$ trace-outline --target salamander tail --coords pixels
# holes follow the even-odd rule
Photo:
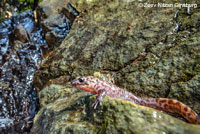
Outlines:
[[[155,109],[167,112],[176,113],[184,117],[188,122],[193,123],[200,124],[200,115],[199,115],[195,112],[188,106],[179,101],[171,99],[163,98],[145,98],[141,101],[141,105],[142,105],[154,108]]]

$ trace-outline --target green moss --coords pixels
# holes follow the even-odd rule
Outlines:
[[[100,132],[100,134],[104,134],[107,129],[111,126],[112,126],[113,122],[114,124],[113,120],[109,119],[105,119],[107,120],[104,120],[104,123],[100,126],[102,126]]]
[[[32,11],[33,10],[32,7],[34,3],[34,0],[17,0],[22,3],[22,5],[21,3],[22,8],[18,9],[18,13],[19,13],[23,12],[27,10],[31,10]],[[27,6],[23,6],[23,2],[26,2],[27,4]],[[43,1],[41,0],[39,0],[38,4]]]
[[[34,0],[17,0],[20,2],[25,2],[34,3]]]
[[[20,12],[23,12],[27,10],[31,10],[32,12],[32,9],[30,5],[26,7],[21,10]]]
[[[23,2],[34,3],[34,0],[18,0],[19,2]],[[43,1],[41,0],[39,0],[39,3]]]
[[[2,17],[0,17],[0,23],[4,21],[4,18]]]

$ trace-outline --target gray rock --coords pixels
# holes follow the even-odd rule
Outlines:
[[[200,133],[200,127],[196,125],[192,125],[179,120],[173,117],[150,108],[140,106],[120,100],[116,100],[112,98],[106,97],[102,107],[95,111],[91,108],[91,104],[95,97],[88,97],[82,92],[70,87],[69,83],[65,85],[66,82],[70,82],[77,76],[83,76],[94,75],[94,72],[100,72],[100,74],[104,74],[114,81],[116,85],[130,91],[139,96],[144,97],[167,97],[179,100],[187,104],[198,112],[200,111],[199,97],[198,88],[200,83],[198,78],[200,69],[199,62],[200,53],[199,36],[199,10],[193,7],[189,14],[186,8],[163,8],[157,7],[153,8],[139,7],[139,3],[147,3],[147,1],[137,2],[139,1],[126,2],[122,0],[92,1],[78,0],[69,1],[81,14],[74,20],[71,31],[59,47],[51,53],[47,59],[36,73],[34,79],[34,83],[40,95],[40,100],[42,107],[35,119],[35,124],[33,130],[36,133],[120,133],[182,133]],[[164,2],[172,3],[176,2],[168,0]],[[186,1],[178,1],[183,4]],[[60,80],[63,76],[64,80]]]
[[[59,1],[55,0],[51,1],[47,0],[45,0],[41,2],[37,8],[36,12],[37,16],[38,24],[41,25],[43,30],[45,34],[45,38],[51,50],[59,46],[69,32],[70,26],[71,28],[71,23],[65,14],[62,13],[62,10],[67,10],[67,4],[68,0],[61,0]]]

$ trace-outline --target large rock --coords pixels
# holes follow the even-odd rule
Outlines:
[[[125,101],[108,97],[105,98],[102,106],[95,110],[91,107],[91,105],[95,98],[93,95],[92,97],[86,96],[85,92],[78,91],[72,88],[67,88],[63,86],[53,84],[44,88],[41,94],[47,97],[41,97],[40,95],[41,100],[46,100],[46,102],[41,104],[43,105],[40,111],[35,118],[34,124],[33,133],[42,134],[64,134],[68,133],[83,134],[92,134],[96,133],[111,134],[153,134],[165,133],[188,134],[200,134],[200,126],[189,124],[186,123],[170,116],[150,108],[141,106]],[[54,94],[49,93],[54,91]],[[65,85],[68,86],[69,83]],[[49,104],[46,103],[49,102]]]
[[[96,71],[104,74],[115,81],[115,84],[130,91],[139,96],[154,97],[168,97],[177,99],[187,104],[198,112],[200,112],[199,93],[200,53],[200,47],[199,43],[200,37],[199,27],[200,13],[198,9],[194,8],[179,8],[171,7],[167,8],[155,7],[154,8],[140,7],[139,1],[112,0],[102,1],[73,0],[69,2],[81,13],[73,23],[71,31],[59,47],[51,53],[48,58],[42,65],[35,75],[34,82],[39,94],[42,107],[35,120],[35,126],[33,131],[39,133],[65,133],[69,132],[92,133],[180,133],[200,133],[200,126],[191,125],[150,108],[139,106],[122,101],[107,97],[102,107],[95,111],[91,109],[89,97],[85,97],[84,93],[72,88],[68,82],[80,75],[85,76],[92,75]],[[169,0],[165,3],[174,3]],[[147,3],[147,1],[143,1],[140,3]],[[179,1],[180,4],[186,1]]]

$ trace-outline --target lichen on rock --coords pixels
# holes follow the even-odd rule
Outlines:
[[[69,82],[78,76],[85,76],[92,75],[96,72],[105,73],[118,86],[130,91],[139,96],[144,97],[167,97],[179,100],[187,104],[198,112],[200,111],[198,87],[200,82],[198,77],[200,68],[199,63],[200,54],[199,35],[199,18],[194,17],[199,15],[199,9],[192,8],[189,14],[186,8],[175,8],[171,7],[167,8],[142,8],[138,6],[139,1],[125,2],[121,0],[94,1],[78,0],[69,1],[81,14],[74,20],[71,31],[59,47],[52,52],[35,75],[34,80],[35,86],[38,90],[42,107],[35,120],[35,126],[32,131],[39,133],[45,132],[46,133],[136,133],[186,133],[199,133],[200,127],[179,120],[173,117],[150,108],[140,106],[112,98],[106,97],[103,102],[103,106],[94,111],[91,106],[95,96],[89,97],[84,91],[80,91],[71,87]],[[173,3],[173,1],[167,0],[166,2]],[[148,1],[142,1],[143,4]],[[187,18],[193,18],[191,21]],[[65,79],[60,81],[61,77]],[[159,0],[155,2],[163,2]]]

